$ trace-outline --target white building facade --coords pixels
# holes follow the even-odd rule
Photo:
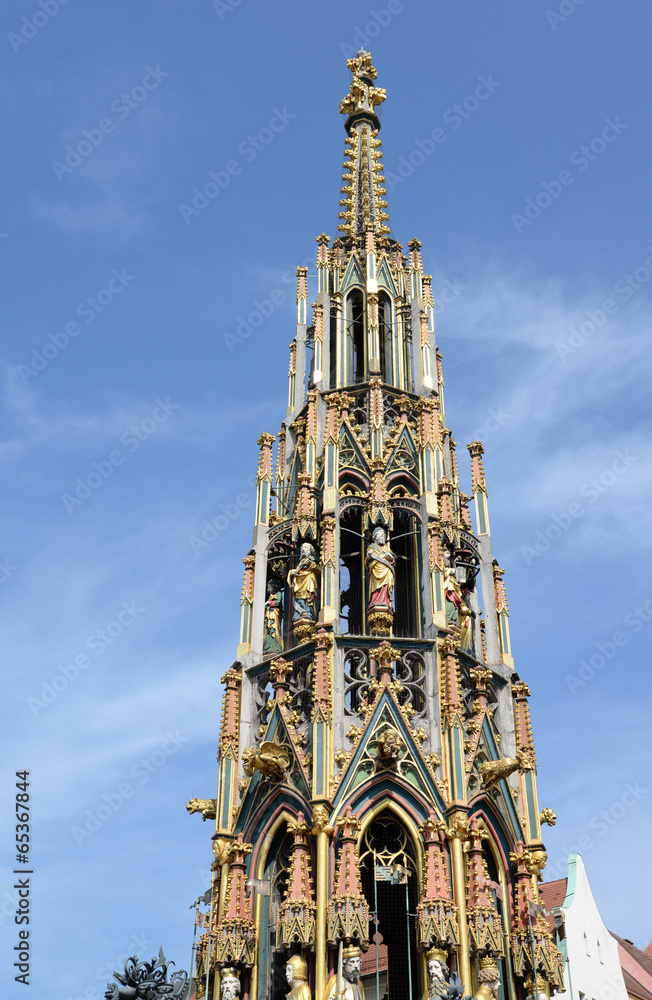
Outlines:
[[[617,942],[604,924],[591,891],[583,861],[579,854],[570,854],[567,879],[541,886],[543,900],[549,912],[554,915],[559,945],[564,961],[565,991],[557,996],[573,1000],[629,1000],[623,976]],[[564,899],[560,902],[564,882],[566,883]]]

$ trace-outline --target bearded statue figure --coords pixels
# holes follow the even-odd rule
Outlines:
[[[494,1000],[498,995],[500,984],[500,976],[496,961],[494,958],[489,957],[481,959],[481,967],[478,976],[478,989],[476,995],[476,1000]]]
[[[447,952],[435,947],[429,950],[426,954],[427,967],[429,980],[427,993],[424,993],[423,1000],[433,1000],[438,997],[448,997],[448,979],[450,972],[448,964],[448,957]]]
[[[330,978],[326,987],[325,1000],[365,1000],[364,987],[360,981],[361,969],[361,949],[355,945],[342,948],[342,979],[338,990],[338,975],[336,974]]]
[[[241,986],[238,974],[238,970],[232,967],[228,967],[221,970],[221,980],[220,984],[221,1000],[237,1000],[241,991]]]

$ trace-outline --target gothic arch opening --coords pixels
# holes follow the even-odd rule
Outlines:
[[[504,906],[507,905],[501,897],[503,896],[502,888],[495,888],[500,885],[498,869],[492,848],[494,848],[490,841],[488,846],[483,847],[483,854],[487,867],[489,878],[493,884],[490,890],[497,908],[503,928],[505,928]],[[506,961],[503,957],[498,962],[498,966],[500,974],[500,982],[497,1000],[510,1000],[510,996],[505,985],[508,981]],[[506,942],[509,949],[509,937]]]
[[[341,543],[340,564],[340,626],[343,634],[358,635],[364,634],[364,599],[365,577],[363,573],[365,545],[362,528],[363,522],[362,507],[352,506],[345,509],[340,518]]]
[[[389,297],[386,293],[380,293],[378,306],[379,324],[379,342],[381,377],[383,382],[393,384],[392,369],[392,306]]]
[[[286,823],[283,819],[271,844],[264,863],[262,878],[269,886],[269,895],[262,894],[257,897],[261,901],[260,916],[260,946],[258,966],[257,1000],[285,1000],[288,988],[285,973],[286,958],[284,954],[276,951],[276,931],[278,915],[288,882],[290,856],[293,838],[287,831]]]
[[[390,545],[396,559],[394,605],[394,625],[393,634],[397,637],[419,637],[421,633],[422,598],[419,586],[420,574],[419,570],[420,552],[419,540],[420,532],[420,523],[417,517],[409,511],[395,507],[393,529],[390,539]]]
[[[346,302],[348,373],[347,381],[358,383],[365,381],[366,377],[365,325],[365,306],[363,293],[355,288],[348,296]]]
[[[333,306],[331,306],[330,313],[329,336],[329,384],[330,388],[335,388],[337,384],[337,320],[338,310]]]
[[[424,988],[421,982],[421,959],[416,947],[416,907],[418,902],[420,869],[416,858],[412,839],[406,829],[391,812],[385,811],[372,821],[362,834],[359,849],[362,888],[372,914],[370,929],[371,945],[363,957],[362,972],[366,1000],[420,1000]]]

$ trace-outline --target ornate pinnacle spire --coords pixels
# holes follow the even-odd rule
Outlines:
[[[379,235],[389,232],[388,215],[385,210],[387,203],[383,198],[387,191],[380,185],[384,182],[381,143],[377,136],[381,124],[374,110],[386,97],[386,91],[373,85],[377,73],[371,62],[371,55],[361,49],[355,58],[347,60],[347,64],[353,75],[349,93],[340,103],[340,113],[347,115],[345,126],[347,133],[344,167],[340,218],[342,222],[338,228],[347,235],[364,234],[369,228]]]
[[[280,949],[288,949],[294,945],[314,950],[315,936],[315,905],[312,893],[312,883],[310,869],[310,854],[306,838],[311,829],[309,824],[304,821],[304,814],[299,812],[296,822],[288,823],[288,829],[295,837],[292,853],[289,881],[283,902],[279,911],[277,930],[277,942]]]
[[[336,820],[342,831],[342,840],[334,887],[328,906],[328,940],[330,944],[335,944],[341,940],[346,944],[354,943],[365,950],[369,945],[368,926],[370,918],[368,905],[362,892],[357,847],[357,836],[361,825],[356,817],[351,814],[351,807],[347,806],[343,816]]]

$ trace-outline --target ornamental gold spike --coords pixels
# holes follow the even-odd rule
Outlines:
[[[345,126],[347,133],[345,146],[341,193],[348,197],[339,203],[348,207],[349,213],[340,213],[339,218],[346,221],[338,227],[349,236],[366,233],[370,228],[379,235],[389,232],[387,208],[387,202],[380,199],[387,191],[379,189],[379,181],[384,180],[381,141],[377,136],[381,125],[375,110],[385,99],[386,91],[373,85],[378,73],[372,64],[370,54],[360,49],[356,57],[347,61],[352,77],[349,94],[340,102],[340,113],[347,115]]]

